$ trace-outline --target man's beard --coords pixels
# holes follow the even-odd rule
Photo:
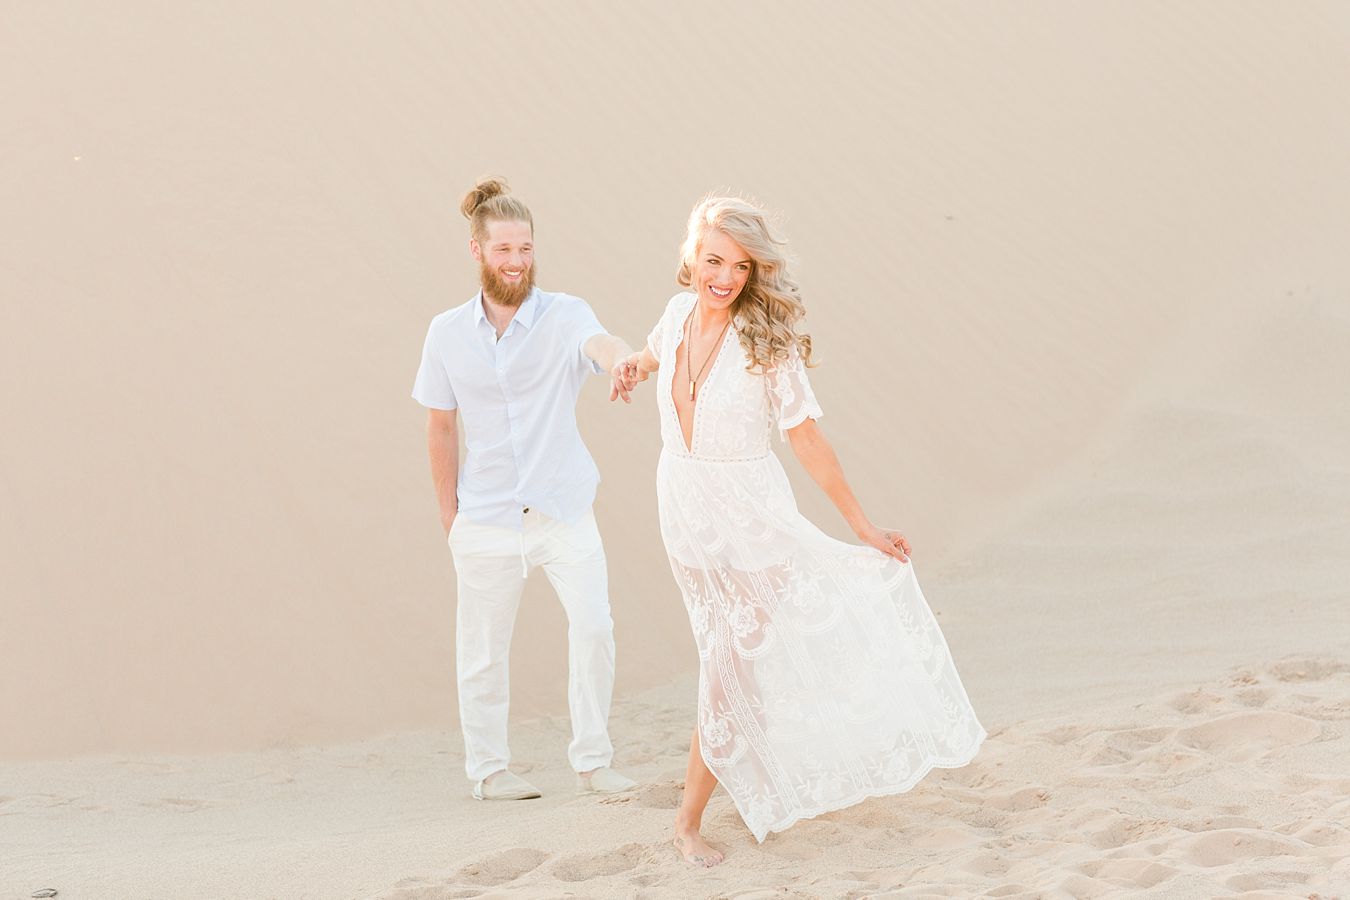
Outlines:
[[[485,295],[497,304],[512,308],[519,307],[530,294],[535,284],[536,268],[533,262],[519,280],[513,283],[502,278],[497,271],[484,263],[480,263],[480,281]]]

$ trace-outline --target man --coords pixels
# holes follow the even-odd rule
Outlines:
[[[541,792],[508,769],[508,650],[521,592],[530,570],[541,566],[561,600],[569,620],[569,706],[574,735],[567,751],[581,791],[609,793],[631,789],[636,783],[609,768],[613,752],[607,729],[614,674],[614,651],[604,552],[591,508],[599,476],[576,427],[575,404],[586,376],[607,373],[632,351],[624,341],[606,333],[587,304],[577,297],[535,289],[532,216],[501,179],[484,179],[467,194],[460,208],[470,221],[470,251],[480,266],[481,290],[473,299],[432,319],[412,396],[429,409],[428,440],[433,481],[457,576],[457,677],[467,771],[476,799],[531,799]],[[462,415],[468,448],[463,471],[459,470],[457,413]],[[614,385],[610,394],[628,399],[622,385]]]

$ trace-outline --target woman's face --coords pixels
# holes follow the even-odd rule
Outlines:
[[[737,298],[746,284],[753,268],[753,263],[749,254],[742,246],[721,230],[713,229],[705,236],[701,243],[693,272],[693,285],[700,301],[707,310],[727,310]]]

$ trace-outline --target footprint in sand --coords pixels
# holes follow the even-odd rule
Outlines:
[[[475,888],[464,888],[451,885],[436,883],[425,877],[404,878],[395,886],[395,890],[382,896],[379,900],[469,900],[483,895],[483,891]]]
[[[973,789],[982,789],[998,783],[999,779],[981,762],[975,761],[959,769],[951,770],[940,770],[932,779],[932,785],[957,785],[964,788]]]
[[[1100,767],[1110,767],[1122,765],[1131,761],[1133,756],[1125,752],[1109,747],[1103,747],[1086,758],[1086,762],[1089,766]]]
[[[1103,861],[1095,861],[1085,864],[1081,867],[1084,872],[1094,878],[1111,882],[1121,887],[1138,888],[1152,888],[1175,876],[1178,871],[1174,868],[1151,860],[1139,859],[1114,859]]]
[[[1044,806],[1050,801],[1052,796],[1049,790],[1040,786],[1031,786],[1003,795],[996,795],[988,797],[986,801],[991,807],[1009,812],[1022,812]]]
[[[1190,810],[1194,808],[1195,804],[1191,799],[1173,795],[1158,795],[1157,800],[1160,804],[1173,809],[1182,810]]]
[[[562,858],[553,867],[552,874],[560,880],[568,882],[579,882],[594,878],[615,875],[636,868],[641,859],[643,845],[631,843],[610,851],[598,854],[576,855]]]
[[[1310,873],[1294,871],[1271,871],[1256,873],[1242,873],[1226,879],[1223,884],[1230,889],[1246,892],[1253,892],[1269,890],[1276,891],[1283,896],[1287,896],[1287,892],[1291,885],[1306,883],[1311,877]]]
[[[956,857],[955,863],[960,869],[985,878],[1000,878],[1007,873],[1011,865],[1008,859],[998,854],[986,851],[978,851],[974,853]]]
[[[1207,712],[1218,706],[1223,702],[1223,698],[1218,695],[1199,689],[1175,696],[1168,704],[1171,708],[1184,714],[1191,715]]]
[[[627,880],[629,884],[639,887],[652,887],[664,882],[669,878],[668,874],[652,872],[654,873],[640,874],[632,876]]]
[[[1243,829],[1229,829],[1205,833],[1184,842],[1185,848],[1183,859],[1196,866],[1211,868],[1250,860],[1254,857],[1302,856],[1308,853],[1309,846],[1294,839],[1277,837],[1269,833]]]
[[[1063,725],[1035,735],[1040,740],[1058,746],[1076,742],[1089,735],[1095,733],[1097,729],[1092,727],[1079,725]]]
[[[659,784],[649,784],[622,794],[607,796],[601,799],[601,804],[622,804],[645,808],[668,809],[673,810],[678,808],[681,799],[682,785],[675,783],[663,783]]]
[[[1328,869],[1311,877],[1307,883],[1308,887],[1318,889],[1316,894],[1308,895],[1312,897],[1319,897],[1323,900],[1339,900],[1345,896],[1344,892],[1346,885],[1350,885],[1350,855],[1344,855],[1337,861],[1332,863]],[[1323,894],[1321,889],[1326,889],[1329,893]]]
[[[1106,739],[1106,744],[1112,748],[1127,753],[1132,753],[1155,745],[1174,734],[1174,729],[1159,727],[1120,730],[1111,734]]]
[[[1286,682],[1319,681],[1340,673],[1350,671],[1350,665],[1329,660],[1307,659],[1293,659],[1279,662],[1270,667],[1270,671],[1279,681]]]
[[[946,815],[974,828],[983,829],[1003,829],[1011,819],[1008,815],[990,805],[982,805],[966,804],[948,809]]]
[[[1184,745],[1239,761],[1252,759],[1278,747],[1306,744],[1318,738],[1322,732],[1320,723],[1301,716],[1271,711],[1258,711],[1233,714],[1179,730],[1176,737]]]
[[[1259,708],[1265,706],[1270,700],[1272,693],[1269,689],[1253,687],[1242,690],[1237,693],[1236,698],[1239,703],[1244,706],[1254,708]]]
[[[1159,748],[1157,751],[1148,754],[1139,760],[1135,768],[1167,776],[1176,776],[1205,766],[1209,762],[1203,754]]]
[[[760,849],[765,853],[783,859],[799,862],[809,861],[819,858],[823,852],[820,844],[806,836],[805,830],[795,833],[791,830],[775,836],[773,841],[767,841]]]
[[[1197,833],[1222,830],[1245,829],[1261,830],[1265,827],[1258,820],[1243,816],[1227,815],[1228,816],[1211,817],[1178,823],[1179,828],[1193,833]]]
[[[1327,821],[1305,819],[1280,827],[1277,831],[1313,846],[1321,847],[1344,845],[1350,848],[1350,832],[1345,828]]]
[[[501,885],[514,880],[535,869],[549,857],[541,851],[528,848],[515,848],[490,855],[482,860],[463,867],[457,874],[457,880],[470,884],[489,886]]]
[[[1166,821],[1159,819],[1141,819],[1123,815],[1119,815],[1103,827],[1087,833],[1088,843],[1100,849],[1115,849],[1140,842],[1170,830],[1172,826]],[[1086,874],[1096,876],[1091,871]]]
[[[1077,898],[1094,898],[1110,896],[1114,890],[1119,896],[1118,888],[1105,882],[1096,880],[1080,874],[1073,874],[1061,880],[1054,885],[1058,893],[1053,896],[1065,896]],[[1044,896],[1039,893],[1034,896]]]
[[[927,850],[955,850],[981,843],[981,837],[970,831],[950,826],[944,826],[921,834],[913,839],[911,843],[914,847]]]

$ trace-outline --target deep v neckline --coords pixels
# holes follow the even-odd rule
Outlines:
[[[680,407],[675,395],[678,369],[678,354],[681,346],[685,344],[687,331],[692,331],[690,320],[697,310],[698,301],[696,296],[693,304],[681,320],[677,340],[672,351],[677,361],[673,368],[669,395],[677,425],[686,453],[693,456],[693,446],[697,437],[698,417],[701,404],[697,397],[693,400],[688,437],[685,436],[684,423],[680,415]],[[713,351],[715,355],[708,364],[707,375],[703,382],[703,390],[711,383],[720,363],[727,340],[735,333],[734,318],[726,329],[720,341]],[[686,359],[686,370],[693,360]]]

